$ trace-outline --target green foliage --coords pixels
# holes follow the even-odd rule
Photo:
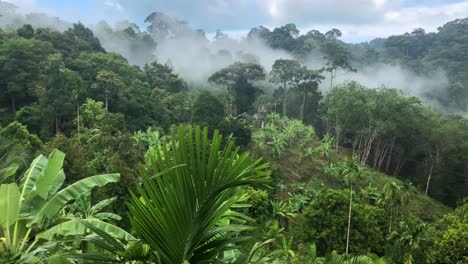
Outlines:
[[[400,222],[399,228],[390,235],[389,239],[393,244],[394,249],[393,258],[397,260],[401,260],[401,262],[406,264],[419,263],[425,263],[432,261],[433,254],[430,250],[431,239],[432,239],[429,229],[429,225],[425,223],[420,223],[410,218],[406,218]]]
[[[250,127],[246,123],[246,122],[238,118],[231,118],[227,117],[215,126],[219,129],[221,134],[227,137],[232,134],[232,138],[237,145],[243,147],[248,147],[251,141],[251,131]]]
[[[94,187],[103,186],[111,182],[119,181],[119,176],[115,174],[93,176],[82,180],[60,189],[65,179],[62,167],[65,154],[55,149],[48,159],[41,155],[36,158],[20,180],[20,183],[2,184],[0,190],[2,197],[0,205],[1,216],[0,221],[2,228],[1,232],[0,259],[7,261],[19,257],[23,260],[27,258],[47,258],[55,253],[52,249],[43,256],[41,252],[47,249],[47,243],[42,242],[40,233],[46,231],[55,224],[60,223],[59,212],[71,201],[78,199],[82,193],[90,192]]]
[[[257,64],[237,62],[216,72],[211,75],[208,80],[209,82],[217,85],[221,85],[227,88],[228,114],[230,116],[236,115],[240,113],[248,111],[247,107],[251,106],[255,100],[256,94],[258,95],[258,91],[255,91],[256,87],[252,86],[251,82],[257,81],[265,79],[265,75],[263,67]]]
[[[348,218],[349,193],[342,191],[329,189],[325,189],[317,195],[298,217],[291,220],[290,229],[290,234],[298,239],[302,242],[309,243],[313,242],[317,244],[318,252],[322,255],[330,253],[332,249],[341,253],[345,252],[346,233]],[[376,207],[354,202],[353,205],[353,214],[351,223],[350,244],[350,252],[354,254],[364,254],[368,252],[382,253],[385,233],[383,226],[385,214],[383,210]]]
[[[0,136],[10,139],[17,144],[27,149],[32,152],[38,151],[42,149],[43,145],[42,141],[34,134],[30,134],[26,127],[20,123],[16,121],[14,121],[4,128],[0,129]]]
[[[238,154],[231,140],[225,147],[221,148],[222,138],[216,130],[210,143],[208,136],[208,130],[181,126],[171,132],[170,152],[165,148],[155,150],[149,158],[141,174],[143,185],[138,188],[138,193],[133,195],[129,206],[132,224],[136,233],[156,252],[160,255],[162,263],[173,263],[213,261],[224,248],[230,243],[236,243],[236,236],[241,232],[252,228],[241,223],[249,218],[230,209],[243,200],[239,187],[254,184],[266,183],[268,179],[267,165],[251,159],[248,153]],[[237,224],[225,225],[225,221],[241,222]]]
[[[192,118],[193,123],[198,124],[202,126],[208,127],[211,129],[215,129],[220,122],[224,119],[224,107],[222,103],[212,94],[208,91],[201,91],[198,96],[194,103],[193,108],[193,120]]]
[[[293,119],[283,118],[276,114],[270,114],[265,119],[264,128],[255,129],[252,138],[256,148],[266,155],[273,150],[274,155],[278,158],[282,157],[286,148],[290,149],[303,148],[316,139],[315,131],[312,127],[304,125],[301,121]]]
[[[167,65],[159,64],[153,61],[153,63],[144,65],[144,71],[149,84],[153,88],[157,88],[166,90],[166,91],[174,93],[183,91],[183,90],[187,89],[187,85],[183,80],[179,78],[177,74],[174,74],[172,69]]]
[[[459,207],[453,212],[446,215],[434,224],[435,231],[434,234],[434,247],[433,247],[436,263],[463,263],[468,261],[467,254],[466,256],[468,236],[468,221],[467,217],[468,213],[468,204],[465,203]]]

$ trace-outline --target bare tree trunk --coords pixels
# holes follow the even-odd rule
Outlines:
[[[434,161],[432,159],[432,155],[431,158],[431,163],[428,176],[426,185],[425,194],[427,197],[428,193],[430,182],[432,175],[434,165]]]
[[[340,141],[341,139],[342,130],[343,130],[341,126],[338,121],[338,114],[335,114],[335,129],[336,137],[335,141],[336,145],[335,147],[337,151],[338,150]]]
[[[361,163],[363,165],[365,165],[368,159],[372,146],[376,136],[376,132],[371,132],[371,134],[369,138],[365,143],[365,147],[364,152],[362,156]]]
[[[353,140],[352,147],[352,152],[354,156],[357,152],[357,148],[358,142],[359,137],[355,137]]]
[[[303,96],[302,107],[301,111],[300,116],[301,121],[305,122],[304,117],[305,113],[306,101],[307,94],[305,85],[304,84]]]
[[[58,126],[58,121],[57,114],[55,114],[55,134],[58,134],[59,129]]]
[[[11,102],[12,112],[14,115],[16,111],[16,101],[14,96],[12,95],[10,95]]]
[[[284,89],[283,93],[283,97],[282,114],[285,118],[287,114],[287,97],[286,86],[286,82],[284,82],[283,85],[283,89]]]
[[[335,143],[335,147],[337,151],[339,148],[339,144],[341,140],[342,129],[340,125],[338,124],[336,124],[335,127],[336,138]]]
[[[398,176],[401,169],[406,162],[406,160],[403,160],[399,159],[399,160],[394,171],[394,176]]]
[[[380,156],[382,151],[381,148],[382,142],[379,140],[376,144],[375,151],[374,149],[373,156],[373,168],[376,169],[377,167],[378,161],[380,160]]]
[[[334,89],[333,88],[333,81],[336,76],[336,70],[332,69],[331,68],[330,75],[330,90]]]
[[[78,140],[79,144],[81,144],[80,137],[80,106],[78,101],[77,106],[77,128]]]
[[[393,204],[390,210],[390,214],[389,227],[389,234],[391,233],[392,227],[393,210]]]
[[[392,156],[395,140],[395,138],[392,138],[392,141],[391,146],[389,152],[389,158],[387,160],[385,171],[388,172],[390,167]]]
[[[108,112],[108,90],[106,86],[105,95],[105,104],[106,112]]]
[[[347,256],[349,252],[349,248],[350,232],[351,224],[352,206],[352,185],[350,188],[350,201],[349,206],[348,223],[347,231],[346,248],[346,256]]]

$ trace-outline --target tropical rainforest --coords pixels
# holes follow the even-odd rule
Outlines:
[[[187,23],[157,12],[147,16],[147,31],[129,23],[114,29],[104,22],[92,28],[80,23],[69,24],[50,18],[47,26],[39,14],[20,15],[13,13],[3,2],[0,39],[0,263],[9,263],[396,263],[468,263],[468,118],[468,18],[453,21],[441,26],[436,33],[426,33],[423,29],[359,44],[350,44],[340,40],[341,30],[300,32],[293,23],[272,29],[261,26],[253,28],[233,52],[230,36],[220,31],[209,41],[202,30],[193,30]],[[444,83],[425,82],[414,94],[411,82],[402,87],[383,85],[369,86],[354,77],[367,72],[372,65],[396,66],[423,80],[444,72]],[[184,39],[197,46],[198,63],[181,64],[180,54],[168,59],[162,55]],[[267,67],[260,46],[275,54]]]

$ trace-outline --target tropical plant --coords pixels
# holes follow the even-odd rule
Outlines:
[[[53,224],[57,223],[60,210],[66,206],[69,202],[78,199],[82,193],[89,192],[95,187],[100,187],[119,180],[119,174],[108,174],[89,177],[76,182],[64,188],[60,189],[65,180],[65,176],[62,169],[65,154],[57,150],[53,150],[48,159],[42,155],[38,156],[32,163],[21,179],[19,184],[13,183],[0,185],[0,225],[2,229],[0,233],[0,260],[5,261],[25,261],[30,258],[36,260],[47,258],[54,253],[54,249],[58,247],[57,243],[47,243],[41,238]]]
[[[288,203],[281,200],[279,201],[271,201],[273,218],[274,218],[279,222],[280,226],[284,227],[288,224],[288,219],[295,216],[293,212],[293,207],[288,204]]]
[[[433,254],[430,250],[428,245],[431,241],[430,232],[430,226],[425,223],[420,223],[410,218],[406,218],[400,222],[398,230],[393,232],[389,237],[390,241],[394,241],[396,250],[400,256],[403,256],[403,264],[409,264],[427,262],[431,260]]]
[[[205,263],[212,262],[229,245],[233,245],[242,240],[240,232],[253,229],[244,223],[252,220],[232,209],[245,199],[239,187],[255,184],[266,184],[269,180],[268,164],[262,164],[260,160],[253,160],[248,153],[239,154],[232,141],[228,141],[222,148],[222,137],[217,130],[210,141],[208,137],[208,129],[181,125],[171,131],[170,142],[164,144],[168,146],[153,150],[141,171],[142,183],[137,193],[133,193],[129,205],[132,226],[141,239],[150,246],[151,250],[158,253],[163,263]]]

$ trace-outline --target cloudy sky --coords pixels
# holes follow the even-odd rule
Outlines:
[[[446,22],[454,19],[468,17],[468,0],[5,0],[15,4],[25,11],[36,11],[45,12],[72,22],[80,20],[85,23],[96,23],[102,20],[113,22],[125,19],[133,21],[143,27],[146,16],[153,11],[160,11],[179,18],[188,22],[195,28],[200,28],[208,32],[213,32],[217,29],[221,29],[235,38],[247,33],[250,28],[260,25],[271,27],[282,25],[286,23],[295,23],[301,31],[305,32],[311,29],[325,31],[333,27],[342,29],[344,40],[353,42],[366,41],[374,38],[404,33],[418,27],[424,28],[428,31],[434,31]]]

